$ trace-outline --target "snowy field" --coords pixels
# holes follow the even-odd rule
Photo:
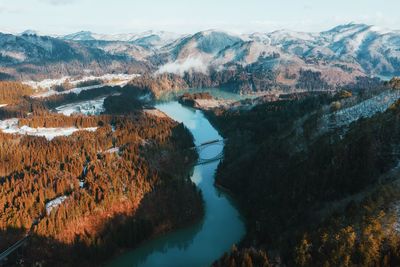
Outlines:
[[[67,196],[61,196],[57,198],[52,200],[47,203],[46,202],[45,208],[46,206],[46,211],[47,215],[50,215],[51,211],[55,208],[56,208],[64,202],[67,198]]]
[[[34,98],[41,98],[50,96],[55,95],[67,94],[72,93],[78,94],[85,90],[89,90],[99,88],[106,86],[124,86],[130,81],[136,77],[138,77],[138,74],[108,74],[101,76],[90,76],[82,78],[83,79],[71,80],[74,78],[68,77],[64,77],[60,79],[49,79],[38,82],[32,81],[28,81],[23,83],[31,86],[36,89],[44,89],[46,90],[41,92],[32,96]],[[62,85],[67,79],[72,85],[76,86],[80,83],[90,81],[99,80],[103,81],[103,84],[96,85],[83,87],[76,87],[72,89],[60,92],[50,89],[54,86],[58,85]]]
[[[111,148],[103,152],[106,153],[110,154],[114,153],[118,153],[120,148],[118,147],[113,147],[115,148]]]
[[[400,98],[400,90],[391,90],[382,93],[367,100],[361,102],[351,107],[340,110],[328,115],[325,115],[325,119],[326,119],[335,127],[339,127],[348,125],[353,122],[363,117],[367,118],[371,117],[377,113],[386,111],[394,102]]]
[[[99,76],[86,76],[82,78],[75,78],[70,76],[66,76],[59,79],[47,79],[40,81],[27,81],[23,83],[26,84],[36,89],[42,88],[43,89],[49,89],[54,86],[59,85],[61,85],[68,80],[72,85],[77,85],[82,82],[94,81],[95,80],[100,80],[106,83],[109,82],[118,81],[122,82],[123,81],[129,81],[133,79],[134,78],[140,76],[137,74],[105,74],[107,75]]]
[[[13,134],[17,134],[33,136],[40,136],[44,137],[49,141],[59,136],[67,136],[71,135],[75,132],[83,130],[87,131],[91,131],[93,132],[97,130],[97,127],[81,128],[72,127],[58,128],[45,128],[41,127],[37,128],[33,128],[26,126],[18,127],[18,119],[9,119],[7,120],[0,121],[0,130],[5,133]]]
[[[97,115],[104,111],[104,106],[103,106],[105,98],[106,97],[103,97],[98,99],[92,100],[84,101],[68,104],[60,106],[56,108],[57,113],[60,113],[67,116],[78,113],[86,115]]]

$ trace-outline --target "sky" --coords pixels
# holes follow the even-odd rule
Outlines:
[[[400,0],[254,0],[203,0],[199,1],[185,0],[43,0],[0,0],[0,31],[5,32],[18,33],[28,29],[35,30],[43,34],[67,34],[83,30],[87,30],[99,33],[131,33],[149,30],[161,30],[182,33],[191,33],[208,29],[218,29],[236,33],[261,32],[266,32],[283,29],[312,32],[327,30],[337,25],[351,22],[368,24],[390,29],[400,30]]]

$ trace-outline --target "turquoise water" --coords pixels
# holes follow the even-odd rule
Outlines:
[[[208,164],[196,166],[191,179],[198,187],[202,192],[203,197],[205,204],[205,215],[201,222],[191,227],[168,234],[156,239],[146,242],[137,248],[118,257],[109,264],[109,266],[127,266],[154,267],[158,266],[169,267],[197,267],[208,266],[214,261],[223,255],[223,253],[229,251],[233,244],[238,243],[245,234],[245,228],[244,223],[238,211],[234,206],[229,196],[217,189],[214,185],[215,172],[220,161],[216,161]],[[205,117],[201,111],[196,110],[182,106],[176,101],[159,104],[156,107],[167,114],[176,121],[183,122],[192,133],[194,137],[196,145],[206,142],[210,140],[220,139],[221,137]],[[208,146],[205,150],[200,152],[202,158],[209,158],[220,153],[223,148],[222,145]]]

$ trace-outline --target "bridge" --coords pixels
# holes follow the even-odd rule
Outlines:
[[[4,266],[2,264],[7,261],[7,257],[11,254],[17,250],[27,242],[34,230],[34,227],[38,225],[38,223],[45,217],[42,215],[33,220],[31,227],[29,230],[30,231],[26,233],[25,236],[16,242],[0,254],[0,266]]]
[[[26,236],[15,243],[7,249],[0,254],[0,263],[7,259],[8,256],[12,253],[18,249],[23,245],[24,245],[27,240],[28,240],[29,236],[29,234],[26,235]]]
[[[223,150],[221,147],[221,151],[217,154],[209,158],[205,158],[201,156],[201,152],[205,149],[211,146],[223,146],[225,142],[225,139],[214,139],[216,140],[211,140],[203,143],[197,146],[191,148],[196,150],[199,156],[199,158],[197,162],[197,165],[200,165],[205,164],[219,160],[223,158]]]
[[[196,150],[199,156],[199,158],[196,165],[200,165],[210,163],[219,160],[223,158],[223,148],[225,141],[225,139],[214,139],[216,140],[212,140],[205,142],[204,142],[197,146],[191,147],[190,149]],[[23,245],[24,245],[31,235],[28,232],[28,234],[1,253],[0,254],[0,264],[5,261],[10,254],[17,250]],[[211,146],[222,146],[221,151],[217,154],[209,158],[203,158],[201,157],[201,153],[202,151]],[[37,224],[42,218],[42,217],[37,218],[32,225],[30,232],[33,231],[33,226]],[[86,176],[86,170],[87,166],[85,166],[83,172],[82,171],[82,176]]]

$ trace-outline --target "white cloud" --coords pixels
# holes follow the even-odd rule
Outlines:
[[[178,60],[174,62],[168,63],[164,65],[159,68],[158,73],[172,73],[177,74],[182,76],[185,72],[192,71],[207,73],[208,66],[202,59],[198,57],[196,58],[191,57],[184,60]]]

